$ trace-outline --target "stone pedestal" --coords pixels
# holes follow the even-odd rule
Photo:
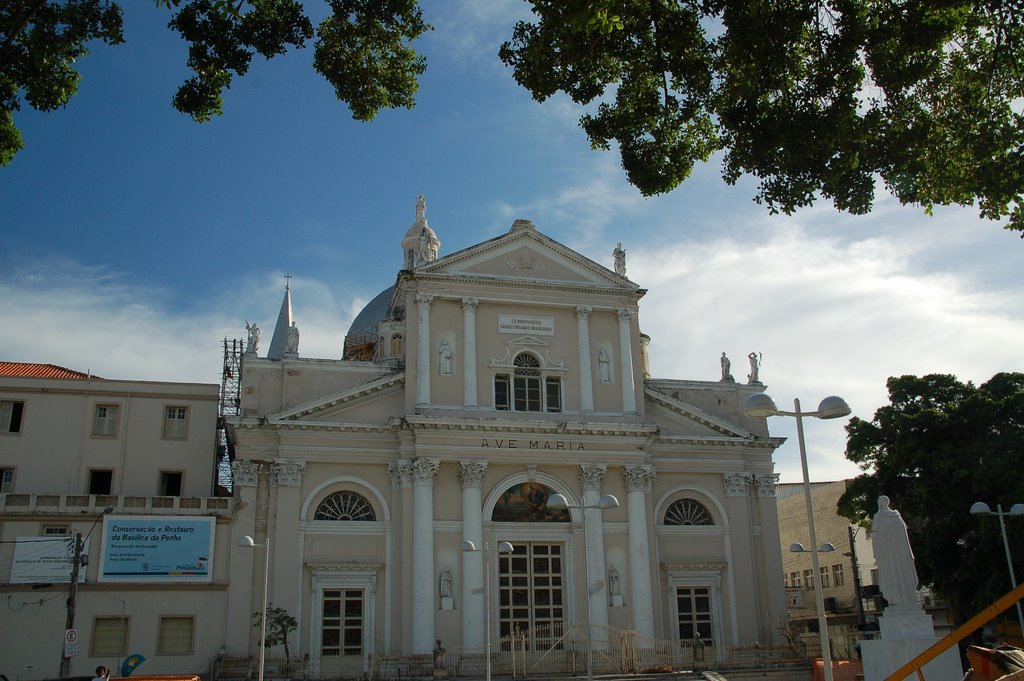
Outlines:
[[[454,610],[454,601],[453,597],[449,596],[440,597],[441,606],[441,610]]]
[[[922,652],[937,642],[931,617],[918,606],[908,608],[887,607],[879,621],[881,639],[860,641],[865,681],[881,681]],[[929,681],[960,681],[964,674],[957,649],[955,645],[923,668],[924,677]]]
[[[611,607],[622,607],[624,603],[623,602],[623,598],[621,594],[615,594],[611,596]]]

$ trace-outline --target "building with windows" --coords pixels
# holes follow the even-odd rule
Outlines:
[[[249,324],[246,348],[226,342],[221,418],[224,440],[218,440],[218,386],[107,380],[43,365],[0,365],[0,592],[8,606],[0,616],[0,659],[23,678],[55,677],[63,649],[74,675],[144,657],[143,673],[252,673],[251,666],[228,670],[231,659],[257,657],[259,629],[253,626],[266,582],[269,601],[297,621],[287,643],[308,677],[412,674],[409,665],[440,646],[456,652],[465,675],[487,644],[515,634],[518,648],[550,663],[548,648],[579,648],[589,634],[598,652],[626,647],[725,657],[730,646],[767,646],[781,638],[770,616],[785,608],[773,453],[781,441],[769,435],[765,419],[743,415],[745,397],[763,389],[754,366],[747,383],[735,381],[723,356],[722,375],[706,380],[652,378],[646,356],[653,341],[640,331],[640,304],[645,291],[626,276],[625,252],[616,246],[608,268],[545,235],[527,220],[516,220],[505,234],[445,255],[421,199],[403,240],[396,279],[354,318],[338,358],[303,357],[288,285],[267,351],[261,351],[259,325]],[[217,496],[218,442],[232,459],[233,497]],[[69,599],[74,605],[75,645],[61,648]],[[274,646],[272,678],[287,675]],[[392,655],[403,660],[401,669],[380,667]],[[555,494],[566,497],[568,508],[548,503]],[[499,541],[512,543],[512,553],[498,553]]]
[[[806,500],[802,483],[779,484],[777,491],[784,580],[786,588],[786,614],[779,617],[780,624],[787,619],[794,634],[803,642],[812,658],[820,655],[815,589],[822,588],[833,658],[838,659],[852,659],[857,657],[856,642],[877,630],[876,618],[882,609],[877,584],[877,570],[868,529],[853,525],[837,513],[837,504],[847,485],[846,481],[811,483],[811,498],[817,537],[820,545],[829,544],[835,547],[834,551],[819,553],[820,574],[813,575],[811,553],[793,553],[789,548],[794,542],[808,547]]]
[[[400,243],[401,264],[394,284],[377,295],[353,321],[340,359],[303,358],[297,344],[278,342],[279,334],[296,327],[288,286],[268,355],[262,357],[253,330],[242,363],[238,416],[228,420],[237,510],[230,545],[249,534],[259,546],[270,538],[269,599],[298,620],[289,649],[309,656],[311,674],[358,673],[386,653],[427,653],[436,647],[481,650],[488,616],[493,639],[518,631],[531,651],[553,645],[563,627],[592,623],[595,632],[618,628],[634,632],[641,648],[658,639],[688,643],[697,637],[720,654],[728,645],[764,645],[780,638],[768,615],[784,608],[772,453],[781,441],[769,436],[765,419],[744,416],[744,399],[764,386],[734,381],[723,362],[723,376],[712,380],[661,379],[650,376],[639,312],[644,290],[626,277],[625,252],[616,247],[610,269],[546,236],[527,220],[516,220],[507,233],[444,256],[438,234],[428,225],[422,196],[413,223]],[[233,548],[228,621],[243,622],[260,605],[264,559],[259,550]],[[257,654],[252,630],[240,625],[227,630],[228,654]],[[590,510],[608,493],[620,500],[618,508]],[[568,498],[568,511],[547,507],[554,493]],[[504,540],[514,545],[512,554],[488,555]],[[464,539],[485,551],[462,551]]]
[[[90,674],[99,663],[119,671],[119,663],[135,651],[143,654],[152,673],[205,670],[220,648],[226,623],[231,498],[215,496],[218,385],[109,380],[52,365],[0,362],[0,594],[6,606],[0,615],[0,658],[7,672],[28,679],[58,676],[69,612],[74,612],[68,672],[74,675]],[[165,568],[155,564],[134,571],[122,568],[135,560],[126,554],[118,563],[119,538],[151,526],[154,531],[135,545],[172,544],[176,564],[189,552],[178,547],[195,544],[204,566],[189,565],[190,575],[178,565]],[[75,597],[68,598],[73,571],[79,576]],[[202,535],[198,545],[188,535]]]

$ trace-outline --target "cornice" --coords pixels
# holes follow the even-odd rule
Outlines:
[[[647,438],[657,433],[658,426],[642,424],[627,424],[530,420],[526,421],[511,420],[455,418],[455,419],[414,416],[407,416],[404,420],[406,426],[414,431],[423,430],[482,432],[525,432],[539,434],[566,435],[611,435],[625,437]]]

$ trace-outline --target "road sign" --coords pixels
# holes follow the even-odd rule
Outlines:
[[[77,629],[66,629],[64,637],[64,657],[67,658],[78,656],[79,652],[79,633]]]

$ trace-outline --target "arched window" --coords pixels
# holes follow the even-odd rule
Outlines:
[[[340,491],[332,494],[325,498],[318,506],[314,515],[314,520],[355,521],[372,521],[376,520],[375,514],[372,507],[365,497],[355,492],[349,491]]]
[[[403,334],[394,334],[391,339],[391,350],[390,355],[393,357],[400,357],[403,353]]]
[[[512,374],[502,373],[494,376],[495,409],[534,412],[544,411],[553,412],[561,412],[561,378],[554,376],[543,376],[540,363],[536,356],[528,352],[523,352],[514,357]],[[543,394],[541,390],[542,381],[544,386]]]
[[[664,525],[713,525],[714,521],[706,507],[693,499],[685,498],[673,502],[665,512]]]

